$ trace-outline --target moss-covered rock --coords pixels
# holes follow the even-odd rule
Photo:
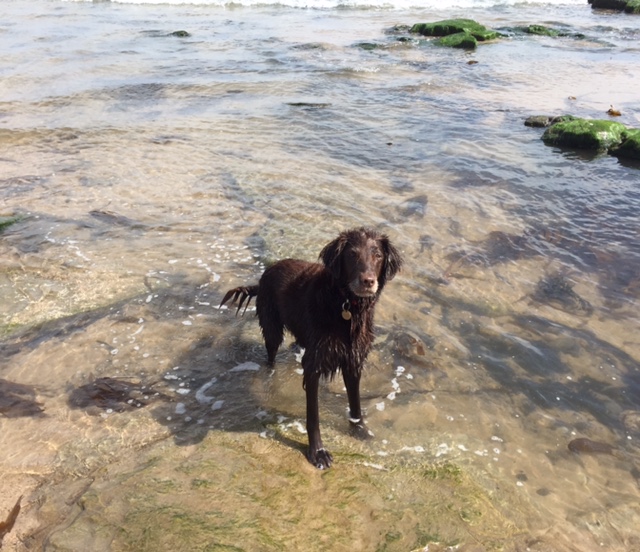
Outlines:
[[[447,46],[460,47],[475,47],[477,42],[492,40],[497,38],[501,35],[496,31],[489,29],[475,21],[470,19],[452,19],[450,20],[444,20],[431,23],[419,23],[415,24],[411,27],[410,32],[420,34],[426,36],[443,37],[447,37],[451,35],[461,35],[448,41],[441,40],[437,43]],[[469,37],[474,39],[472,42]]]
[[[627,4],[624,10],[626,13],[635,14],[640,14],[640,0],[630,0]]]
[[[473,49],[477,47],[478,40],[469,33],[461,32],[439,38],[436,42],[439,45],[449,47],[468,49]]]
[[[589,4],[591,4],[592,8],[601,9],[609,9],[621,11],[632,14],[640,14],[640,0],[589,0]]]
[[[555,116],[538,115],[529,117],[525,121],[525,125],[531,127],[546,128],[542,138],[546,145],[572,148],[593,150],[599,152],[606,152],[617,157],[635,160],[640,160],[640,129],[628,129],[621,123],[609,120],[594,120],[577,118],[571,115]]]
[[[554,124],[545,131],[542,137],[543,141],[548,145],[582,149],[589,149],[599,151],[605,151],[618,146],[622,143],[626,128],[623,124],[614,121],[602,120],[575,119]]]
[[[612,155],[619,157],[637,160],[640,160],[640,129],[628,129],[623,136],[623,140],[621,144],[610,151]]]

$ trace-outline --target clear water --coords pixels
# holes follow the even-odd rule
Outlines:
[[[283,466],[316,482],[296,447],[276,447],[284,434],[303,444],[304,400],[294,352],[282,350],[275,373],[267,370],[257,322],[216,308],[225,289],[257,279],[268,261],[289,255],[314,260],[324,244],[344,228],[366,225],[383,228],[406,257],[406,269],[386,290],[377,310],[378,338],[362,385],[373,440],[359,445],[346,434],[344,390],[336,381],[323,391],[321,416],[327,444],[339,458],[332,477],[349,468],[339,452],[355,449],[383,467],[450,460],[468,473],[514,530],[562,550],[631,550],[640,547],[638,490],[640,424],[639,317],[640,276],[639,167],[634,163],[547,148],[540,139],[541,131],[523,126],[528,115],[566,113],[600,119],[613,104],[627,126],[640,127],[637,103],[640,18],[594,11],[581,3],[411,7],[299,9],[293,5],[263,6],[32,1],[3,2],[0,35],[0,217],[22,217],[0,234],[0,463],[0,521],[22,494],[23,510],[4,544],[10,549],[95,550],[128,549],[112,537],[95,543],[101,517],[132,524],[122,492],[107,485],[111,468],[126,457],[131,474],[143,471],[155,446],[184,459],[217,434],[243,436],[277,449],[273,475]],[[471,17],[495,29],[540,22],[586,35],[582,38],[511,37],[470,52],[441,49],[426,41],[398,42],[393,26],[460,16]],[[380,490],[383,518],[359,519],[363,550],[382,549],[379,542],[364,537],[423,499],[409,493],[391,503]],[[238,497],[270,475],[258,472],[240,482],[228,475],[227,510],[246,508]],[[579,436],[614,446],[614,454],[571,453],[567,444]],[[329,525],[342,514],[306,505]],[[297,547],[308,546],[302,528],[286,528]],[[408,541],[386,539],[387,550],[409,550]],[[469,539],[490,549],[500,537]],[[168,541],[136,547],[179,549]],[[284,501],[278,515],[302,506]],[[248,361],[263,367],[231,372]],[[72,506],[85,497],[81,516]]]

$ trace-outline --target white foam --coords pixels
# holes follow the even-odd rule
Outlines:
[[[254,362],[248,361],[240,364],[229,370],[229,372],[238,372],[253,371],[257,371],[260,369],[260,365]]]
[[[210,388],[217,382],[217,378],[213,377],[209,382],[204,383],[196,392],[195,395],[196,400],[201,404],[208,404],[212,402],[215,398],[205,395],[205,392]]]
[[[363,462],[363,466],[372,468],[378,470],[383,471],[387,471],[389,470],[385,467],[379,464],[376,464],[368,462]]]
[[[244,6],[246,7],[272,5],[302,9],[328,9],[335,8],[368,9],[377,8],[399,10],[414,8],[446,10],[452,8],[485,8],[500,5],[500,6],[521,4],[523,0],[278,0],[142,0],[111,0],[111,3],[157,5],[161,4],[174,5],[200,5],[226,7]],[[550,6],[571,5],[585,5],[585,0],[549,0],[541,2]],[[95,0],[65,0],[72,2],[92,2]]]
[[[435,453],[435,457],[439,457],[448,453],[451,451],[451,447],[445,443],[443,443],[439,445],[438,446]]]

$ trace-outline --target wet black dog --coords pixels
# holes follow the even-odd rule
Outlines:
[[[369,352],[374,338],[373,329],[374,307],[387,281],[391,280],[401,268],[402,258],[386,236],[370,229],[360,228],[343,232],[320,252],[321,264],[292,259],[281,260],[270,267],[263,273],[258,285],[234,288],[225,294],[221,306],[232,298],[232,303],[238,302],[238,311],[256,297],[257,313],[265,342],[269,365],[274,363],[277,350],[282,343],[285,329],[291,332],[299,345],[305,349],[302,361],[304,372],[303,383],[307,399],[307,430],[309,442],[308,460],[319,469],[331,467],[333,457],[323,446],[319,428],[318,389],[320,377],[332,378],[338,370],[342,371],[348,397],[351,423],[356,432],[365,436],[367,431],[362,418],[359,387],[363,363]]]

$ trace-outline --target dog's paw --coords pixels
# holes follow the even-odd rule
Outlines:
[[[350,434],[354,437],[360,440],[365,440],[372,439],[374,436],[373,431],[372,433],[362,419],[357,422],[350,421]]]
[[[326,449],[323,448],[313,451],[310,450],[307,456],[309,462],[319,469],[326,469],[332,466],[333,459],[332,455]]]

